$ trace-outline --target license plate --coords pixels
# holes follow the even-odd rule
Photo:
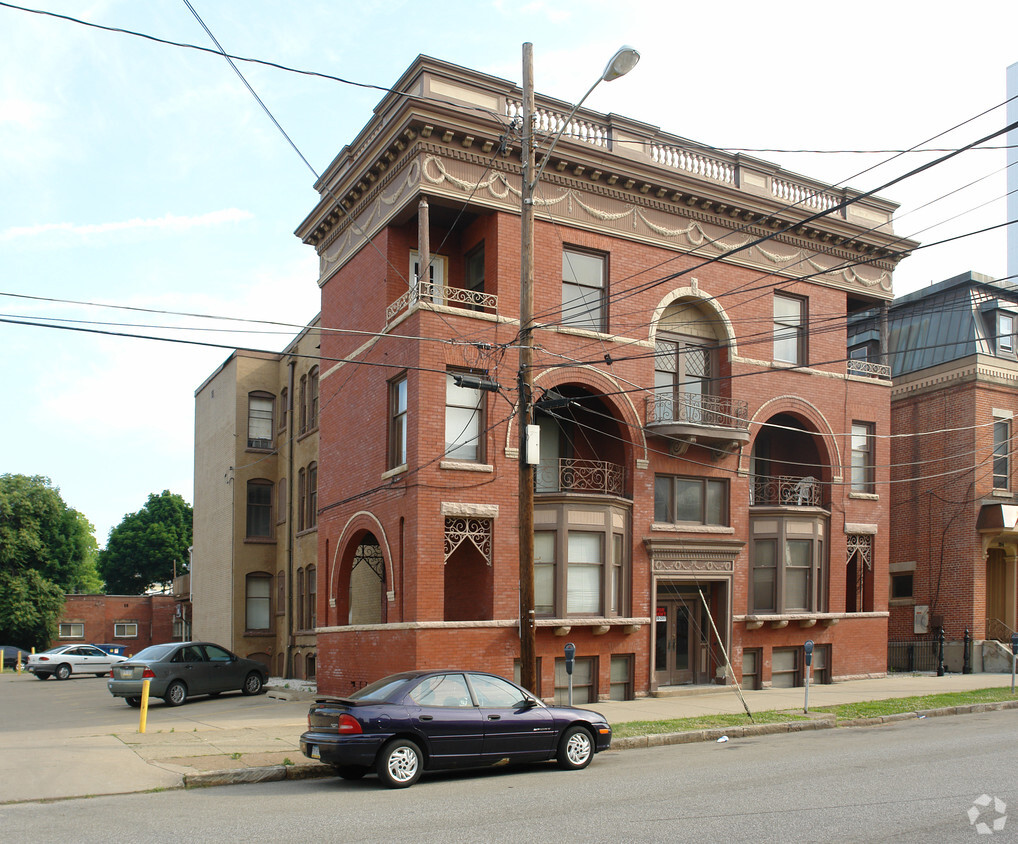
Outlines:
[[[310,745],[310,758],[315,759],[320,759],[320,751],[318,745]]]

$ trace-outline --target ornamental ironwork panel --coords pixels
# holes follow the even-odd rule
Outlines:
[[[381,548],[377,541],[363,543],[358,547],[355,553],[351,570],[352,572],[361,563],[367,565],[380,581],[384,582],[384,559]]]
[[[472,544],[482,555],[488,565],[492,566],[492,520],[487,518],[448,516],[445,519],[444,546],[444,558],[446,563],[453,553],[465,542]]]

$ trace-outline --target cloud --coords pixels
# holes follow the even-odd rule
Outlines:
[[[178,232],[191,229],[207,227],[251,219],[255,216],[251,212],[230,208],[193,216],[180,216],[168,214],[158,218],[134,218],[129,220],[87,224],[63,223],[47,223],[30,226],[11,227],[0,233],[0,242],[8,242],[52,234],[86,238],[124,232],[147,230]]]

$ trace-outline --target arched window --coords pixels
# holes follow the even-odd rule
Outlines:
[[[308,425],[309,429],[314,429],[318,427],[319,407],[319,369],[316,365],[310,371],[308,375]]]
[[[261,479],[255,479],[247,482],[247,524],[246,537],[251,538],[269,538],[273,537],[272,526],[272,504],[274,484],[271,480]]]
[[[267,573],[258,572],[247,575],[246,582],[246,614],[245,629],[250,630],[268,630],[270,626],[270,621],[272,576]]]
[[[299,385],[299,413],[300,415],[298,433],[302,434],[307,431],[308,427],[307,406],[307,376],[306,374],[301,377]]]
[[[306,518],[305,524],[308,529],[317,526],[317,463],[313,462],[308,466],[307,473],[307,495]]]
[[[258,391],[249,394],[248,422],[248,435],[247,448],[271,449],[273,445],[273,418],[275,397],[270,393]]]
[[[307,629],[314,630],[317,625],[317,572],[315,566],[309,566],[306,571],[308,600],[306,616],[307,622]]]
[[[297,514],[297,528],[298,532],[304,530],[306,525],[307,485],[307,477],[305,469],[301,468],[298,472],[298,491]]]

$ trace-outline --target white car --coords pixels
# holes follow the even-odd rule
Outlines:
[[[47,680],[51,675],[60,680],[66,679],[72,674],[92,674],[99,677],[108,675],[113,664],[126,661],[127,657],[112,655],[94,645],[86,644],[62,645],[37,654],[29,655],[27,670],[41,680]]]

